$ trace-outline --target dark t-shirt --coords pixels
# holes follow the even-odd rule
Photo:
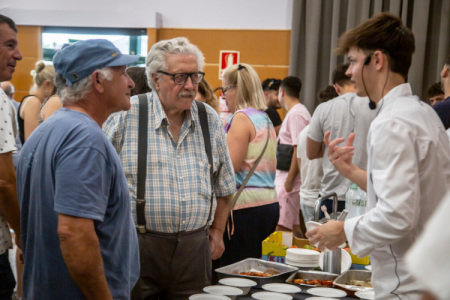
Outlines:
[[[282,123],[281,117],[280,116],[276,109],[272,107],[268,107],[268,108],[265,112],[269,117],[271,121],[272,122],[274,127],[280,126]]]
[[[435,110],[442,122],[446,130],[450,128],[450,97],[447,97],[444,101],[440,102],[437,103],[433,105],[433,109]]]
[[[22,149],[18,167],[17,178],[18,194],[21,212],[22,248],[25,260],[23,276],[23,299],[86,299],[71,277],[63,258],[57,231],[59,213],[93,220],[100,247],[106,279],[114,299],[129,299],[131,290],[137,281],[140,271],[137,235],[131,213],[130,200],[127,181],[116,151],[103,133],[102,129],[87,114],[63,108],[56,112],[33,132]]]

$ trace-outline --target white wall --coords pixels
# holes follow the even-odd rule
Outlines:
[[[118,27],[136,27],[136,24],[147,23],[154,24],[155,13],[160,13],[162,18],[161,27],[180,28],[237,29],[291,29],[292,11],[293,0],[228,0],[224,1],[214,0],[77,0],[73,1],[61,0],[0,0],[0,13],[10,11],[17,20],[18,25],[32,25],[25,24],[26,11],[36,13],[35,22],[44,23],[48,25],[53,25],[51,15],[60,22],[58,15],[64,14],[75,15],[70,24],[60,24],[60,26],[93,26],[93,17],[96,13],[100,16],[110,12],[121,25]],[[135,19],[144,19],[146,11],[149,15],[151,20],[140,22]],[[104,27],[111,27],[108,21]],[[123,17],[118,16],[122,11]]]

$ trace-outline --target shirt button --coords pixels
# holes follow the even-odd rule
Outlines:
[[[183,221],[183,224],[185,224],[185,221]]]

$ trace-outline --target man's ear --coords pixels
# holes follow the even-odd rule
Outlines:
[[[160,89],[160,82],[159,82],[161,78],[160,78],[156,75],[158,74],[152,73],[152,77],[156,90],[159,91]]]
[[[265,90],[264,93],[264,94],[266,98],[266,100],[269,96],[269,90]]]
[[[339,85],[335,84],[333,86],[335,89],[338,95],[339,94],[340,96],[341,92],[341,87],[340,89]]]
[[[384,67],[382,66],[387,65],[389,69],[388,62],[389,64],[389,59],[387,58],[387,54],[385,57],[381,51],[375,51],[372,57],[372,61],[374,62],[375,70],[380,71]]]
[[[105,80],[105,79],[100,77],[100,73],[98,71],[94,71],[92,75],[91,75],[93,83],[93,89],[99,93],[103,93],[105,90],[104,86]]]
[[[442,74],[441,74],[443,78],[448,78],[450,73],[449,67],[448,65],[444,65],[444,67],[442,71]]]

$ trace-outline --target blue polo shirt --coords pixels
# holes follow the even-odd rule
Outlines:
[[[433,108],[436,112],[444,125],[444,126],[446,130],[450,128],[450,97],[448,97],[443,101],[439,102],[433,105]]]
[[[63,108],[56,112],[33,132],[22,149],[17,172],[17,184],[19,201],[21,212],[22,246],[25,262],[23,276],[23,299],[86,299],[70,275],[62,255],[57,230],[59,213],[93,220],[100,247],[106,279],[114,299],[129,299],[131,291],[138,279],[140,270],[137,235],[131,213],[128,185],[117,153],[105,136],[97,123],[84,113]]]

